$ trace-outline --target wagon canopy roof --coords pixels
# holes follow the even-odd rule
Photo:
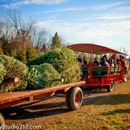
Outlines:
[[[125,55],[128,55],[124,53],[119,51],[115,50],[114,49],[99,45],[88,43],[81,43],[77,44],[73,44],[66,47],[69,48],[75,51],[79,52],[90,53],[100,55],[102,54],[113,53]]]

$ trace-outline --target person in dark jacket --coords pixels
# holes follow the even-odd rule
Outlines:
[[[101,65],[104,66],[109,66],[109,64],[107,60],[107,55],[104,55],[101,59]]]

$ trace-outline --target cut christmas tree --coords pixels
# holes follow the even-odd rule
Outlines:
[[[0,61],[4,66],[6,70],[6,76],[5,74],[4,79],[0,86],[0,90],[1,92],[5,92],[19,90],[24,90],[26,87],[27,83],[25,81],[25,77],[28,69],[27,66],[18,60],[17,60],[12,57],[11,57],[4,55],[0,55]]]
[[[4,77],[6,74],[6,70],[4,66],[2,66],[4,65],[0,63],[0,85],[4,79]]]
[[[54,68],[51,64],[45,63],[44,64],[38,65],[33,65],[29,67],[29,69],[26,79],[28,83],[28,88],[31,89],[38,89],[45,88],[53,86],[60,84],[62,83],[58,81],[54,81],[54,79],[60,78],[60,75],[59,74]]]

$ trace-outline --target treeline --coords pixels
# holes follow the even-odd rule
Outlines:
[[[40,30],[36,25],[36,22],[30,18],[29,18],[28,22],[24,22],[22,18],[22,14],[19,11],[15,10],[9,10],[6,14],[4,19],[1,19],[0,22],[0,54],[9,55],[7,56],[12,56],[17,59],[25,63],[29,60],[38,56],[46,53],[50,50],[65,45],[65,40],[61,37],[59,37],[57,31],[53,37],[51,36],[50,35],[46,29],[44,29]]]

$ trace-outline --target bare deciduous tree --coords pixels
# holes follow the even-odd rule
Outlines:
[[[9,32],[9,28],[13,28],[13,30],[12,37],[13,37],[17,38],[21,40],[22,48],[24,51],[25,47],[25,41],[27,40],[31,40],[31,34],[35,27],[35,21],[30,18],[29,17],[29,21],[30,22],[26,23],[23,21],[22,20],[22,16],[20,11],[16,10],[9,10],[8,12],[7,10],[7,15],[6,20],[7,24],[6,22],[6,27],[8,27],[7,31],[8,30]]]
[[[128,54],[129,52],[128,48],[126,47],[120,47],[119,51],[124,52],[122,53]]]
[[[37,30],[35,29],[32,35],[32,41],[34,44],[38,52],[42,52],[46,53],[48,49],[48,31],[44,29],[42,30]]]
[[[0,22],[0,36],[2,32],[3,23],[4,23],[1,19]]]
[[[6,17],[6,21],[10,27],[14,27],[16,29],[16,33],[19,34],[19,30],[22,29],[23,29],[22,26],[21,14],[22,13],[17,10],[8,10],[7,13]]]
[[[122,50],[125,54],[128,54],[129,51],[128,50],[126,47],[123,47]]]

